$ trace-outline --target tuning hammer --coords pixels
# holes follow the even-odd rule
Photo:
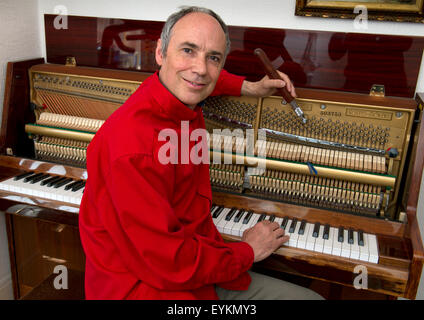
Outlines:
[[[270,79],[279,79],[283,80],[278,73],[274,68],[271,63],[266,54],[261,48],[256,48],[253,53],[259,58],[263,65],[266,73]],[[285,85],[283,88],[278,88],[278,90],[287,103],[291,105],[296,115],[300,117],[302,122],[306,125],[307,120],[305,117],[304,113],[287,89]]]

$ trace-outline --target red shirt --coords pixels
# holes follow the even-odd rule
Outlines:
[[[209,164],[161,164],[158,158],[158,151],[165,142],[158,141],[158,133],[165,128],[170,128],[181,134],[181,121],[189,121],[189,133],[198,128],[204,128],[202,109],[198,106],[193,110],[184,105],[163,86],[156,73],[143,82],[134,94],[115,112],[110,116],[89,145],[87,153],[87,164],[88,178],[80,208],[79,225],[82,244],[86,255],[85,290],[87,299],[218,299],[215,290],[215,285],[234,290],[247,290],[251,280],[247,271],[252,265],[254,256],[252,248],[245,242],[225,243],[213,223],[210,212],[212,196],[209,177]],[[244,78],[230,74],[223,70],[218,81],[213,94],[239,95]],[[195,143],[190,141],[190,150]]]

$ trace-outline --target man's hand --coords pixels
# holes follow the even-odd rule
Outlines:
[[[285,86],[292,96],[296,98],[296,94],[295,89],[293,85],[288,76],[284,73],[277,71],[283,80],[277,79],[271,79],[267,76],[263,77],[260,81],[252,82],[245,80],[242,85],[241,91],[241,95],[260,97],[263,97],[273,95],[277,90],[277,88],[281,88]]]
[[[260,261],[266,258],[270,255],[277,249],[285,242],[289,240],[289,236],[283,234],[286,232],[275,222],[263,221],[258,223],[253,227],[245,230],[242,237],[242,241],[248,243],[252,248],[254,252],[254,262]]]

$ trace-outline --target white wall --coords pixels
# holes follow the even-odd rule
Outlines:
[[[214,10],[221,16],[228,25],[313,30],[351,32],[402,35],[424,36],[424,24],[368,21],[368,29],[355,30],[353,20],[313,18],[300,17],[294,16],[295,0],[222,0],[208,1],[204,0],[188,1],[160,0],[156,1],[146,0],[57,0],[0,0],[0,101],[3,101],[3,96],[5,72],[5,62],[12,60],[45,56],[44,21],[42,15],[60,13],[54,10],[65,7],[68,15],[90,16],[144,20],[156,20],[163,21],[181,5],[193,5],[204,6]],[[8,296],[1,293],[2,279],[7,277],[8,263],[8,257],[4,226],[4,216],[0,214],[0,299]],[[421,67],[417,91],[424,92],[424,61]],[[423,236],[423,214],[424,192],[421,192],[420,200],[421,230]],[[424,299],[424,289],[422,283],[417,298]]]
[[[0,3],[0,96],[1,105],[3,103],[4,91],[4,84],[6,73],[6,65],[8,61],[20,60],[33,58],[41,56],[41,46],[39,34],[38,9],[38,2],[31,0],[2,0]],[[4,214],[0,212],[0,299],[12,299],[13,297],[7,240]],[[0,108],[0,119],[2,112],[2,108]]]

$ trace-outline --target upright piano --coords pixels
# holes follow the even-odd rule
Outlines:
[[[415,98],[386,96],[377,85],[368,94],[361,93],[297,87],[298,103],[308,120],[304,125],[280,95],[262,98],[244,97],[210,97],[204,102],[203,111],[207,130],[210,134],[210,177],[213,193],[212,219],[226,241],[239,241],[244,230],[263,220],[276,221],[290,236],[290,240],[267,259],[254,265],[255,270],[309,286],[328,298],[377,297],[391,298],[402,297],[415,299],[421,275],[424,253],[417,217],[417,203],[424,161],[424,129],[421,123],[424,96],[418,93]],[[71,61],[67,64],[44,63],[43,58],[8,63],[1,135],[0,176],[0,210],[5,212],[15,299],[84,299],[83,287],[85,260],[78,233],[78,211],[87,175],[85,168],[87,147],[96,132],[112,112],[118,108],[151,73],[146,72],[77,66]],[[66,270],[66,278],[62,276],[60,270]],[[63,287],[57,287],[59,277]]]

